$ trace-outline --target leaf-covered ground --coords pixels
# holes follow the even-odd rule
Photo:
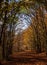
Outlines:
[[[47,57],[45,53],[35,54],[31,54],[31,52],[28,52],[28,55],[27,52],[21,52],[23,53],[19,53],[11,55],[11,59],[8,61],[3,61],[2,60],[1,65],[47,65]],[[30,55],[30,56],[29,57],[29,55]]]

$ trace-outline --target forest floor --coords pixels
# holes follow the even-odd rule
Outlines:
[[[2,61],[0,65],[47,65],[47,57],[44,51],[44,53],[35,54],[31,54],[31,52],[23,52],[21,53],[16,53],[11,55],[9,61],[3,61],[5,62]]]

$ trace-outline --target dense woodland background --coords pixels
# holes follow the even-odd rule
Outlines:
[[[0,59],[7,59],[9,56],[10,55],[14,53],[22,51],[31,50],[31,52],[39,53],[44,52],[46,52],[46,56],[47,54],[47,0],[18,0],[20,1],[16,0],[0,0]],[[23,20],[25,19],[26,21],[27,26],[29,27],[23,30],[21,24],[22,25],[24,23],[21,23],[25,21]],[[21,19],[19,19],[19,15],[20,16],[24,18],[19,24],[19,20],[21,21]],[[21,26],[21,27],[17,27],[20,26]],[[25,18],[23,17],[25,16]],[[28,19],[29,17],[29,21]]]

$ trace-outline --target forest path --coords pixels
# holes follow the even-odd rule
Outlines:
[[[23,52],[21,53],[16,53],[11,55],[9,61],[2,62],[1,64],[4,65],[47,65],[47,57],[45,53],[35,54],[31,54],[31,52]]]

